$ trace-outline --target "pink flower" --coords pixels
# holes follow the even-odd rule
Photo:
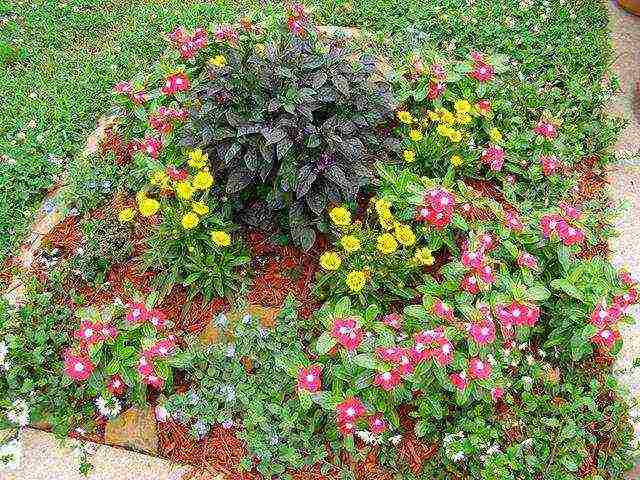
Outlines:
[[[559,215],[555,214],[548,214],[550,215],[545,215],[540,218],[540,227],[542,232],[545,237],[549,237],[557,232],[560,225],[566,222]]]
[[[78,330],[74,332],[74,338],[78,339],[83,345],[89,346],[103,340],[101,330],[102,325],[100,323],[96,323],[89,321],[82,321]]]
[[[338,429],[340,433],[344,436],[348,436],[353,434],[355,431],[355,425],[353,422],[349,421],[345,421],[343,422],[338,422]]]
[[[187,171],[182,169],[178,169],[174,167],[167,167],[165,171],[168,176],[173,180],[176,181],[180,181],[184,180],[188,177],[188,173]]]
[[[437,188],[439,189],[434,189],[428,192],[426,196],[425,203],[429,203],[433,210],[439,212],[446,211],[450,211],[454,208],[455,204],[455,199],[453,195],[448,191],[443,189]]]
[[[148,317],[148,311],[145,305],[141,303],[133,303],[129,305],[126,317],[127,321],[132,324],[138,323],[142,323],[146,321]]]
[[[517,213],[510,210],[505,210],[505,226],[511,230],[518,232],[523,232],[524,226]]]
[[[388,425],[382,413],[379,413],[374,415],[369,418],[369,427],[372,433],[377,435],[383,433],[388,429]]]
[[[415,366],[410,357],[411,350],[403,350],[403,354],[400,359],[399,364],[396,370],[397,370],[400,375],[404,377],[412,374],[415,368]]]
[[[483,234],[479,236],[479,238],[481,245],[485,252],[486,251],[490,251],[495,245],[493,236],[489,234]]]
[[[322,367],[319,365],[313,365],[308,368],[300,367],[298,374],[298,381],[297,386],[298,390],[304,390],[310,392],[318,392],[321,388],[321,379]]]
[[[411,349],[410,352],[412,359],[416,362],[420,362],[432,357],[434,348],[439,348],[441,342],[446,340],[442,327],[438,327],[437,329],[421,331],[414,335],[414,345]]]
[[[560,164],[558,158],[554,156],[540,156],[540,160],[542,167],[543,172],[545,176],[549,176],[555,174]]]
[[[441,96],[443,92],[444,92],[446,88],[446,84],[442,82],[430,82],[429,87],[427,94],[427,98],[430,100],[434,100]]]
[[[618,306],[619,308],[623,310],[627,307],[634,304],[638,303],[638,293],[635,288],[630,288],[628,291],[621,295],[616,296],[614,299],[614,304]]]
[[[493,387],[490,391],[491,397],[494,402],[496,402],[502,398],[504,394],[504,389],[500,387]]]
[[[493,67],[483,61],[475,61],[472,72],[469,73],[469,76],[481,82],[486,82],[491,80],[495,75],[495,71]]]
[[[554,124],[543,120],[540,120],[534,129],[535,133],[547,139],[555,138],[557,135],[557,130]]]
[[[125,81],[122,81],[117,83],[114,87],[114,91],[117,93],[122,94],[127,94],[131,93],[133,89],[133,85],[129,82]]]
[[[485,62],[485,57],[484,53],[478,51],[474,51],[470,53],[470,56],[473,61],[477,63],[481,63]]]
[[[481,157],[481,162],[489,166],[491,170],[496,172],[501,171],[504,164],[505,155],[505,151],[500,146],[490,145],[483,150]]]
[[[468,268],[479,269],[483,267],[485,263],[485,257],[483,251],[470,251],[465,248],[463,251],[461,258],[461,261],[464,266]]]
[[[374,378],[373,385],[377,386],[387,391],[391,391],[401,383],[402,379],[400,373],[395,370],[385,372],[376,374]]]
[[[351,317],[341,318],[335,319],[332,329],[331,334],[337,341],[349,351],[353,351],[356,350],[363,340],[364,333],[358,325],[355,318]]]
[[[386,325],[387,325],[399,331],[402,327],[402,317],[400,314],[396,313],[391,313],[386,315],[382,318],[382,322]]]
[[[142,142],[138,142],[135,146],[135,149],[145,153],[153,158],[157,158],[158,157],[163,145],[161,139],[153,137],[146,137]]]
[[[216,30],[214,34],[216,41],[221,42],[226,41],[231,44],[236,44],[239,39],[239,35],[237,31],[232,27],[228,25],[222,25]]]
[[[142,377],[146,377],[154,373],[154,369],[152,364],[150,363],[145,355],[141,355],[139,359],[137,368],[138,374]]]
[[[540,309],[536,306],[529,306],[514,302],[510,306],[500,305],[496,306],[496,312],[501,325],[507,328],[514,326],[534,326],[539,319]]]
[[[432,74],[436,79],[441,80],[446,80],[447,76],[447,73],[445,67],[441,64],[437,63],[433,63],[430,68]]]
[[[620,270],[618,273],[618,277],[622,283],[626,285],[631,286],[635,285],[635,282],[631,276],[630,272],[626,270]]]
[[[564,245],[569,246],[575,244],[581,244],[585,241],[585,236],[584,231],[577,227],[570,225],[563,221],[559,223],[557,230],[558,234]]]
[[[485,266],[481,268],[479,272],[480,278],[483,282],[490,285],[494,283],[496,279],[494,272],[491,266],[489,265],[485,265]]]
[[[365,407],[361,400],[355,397],[348,397],[336,406],[336,410],[339,423],[354,422],[365,415],[366,411]]]
[[[476,107],[480,112],[481,114],[486,115],[491,112],[492,108],[491,103],[487,100],[481,100],[476,103]]]
[[[396,347],[391,347],[383,348],[381,347],[376,349],[376,353],[383,361],[387,362],[391,362],[395,363],[400,362],[404,353],[403,349]]]
[[[162,358],[167,357],[172,354],[176,347],[175,342],[169,338],[159,340],[153,345],[145,353],[145,357],[150,358],[160,357]]]
[[[461,280],[460,288],[464,291],[470,294],[474,295],[480,292],[480,288],[477,279],[471,272],[463,277],[462,282]]]
[[[183,26],[177,26],[173,31],[168,34],[168,38],[173,42],[179,44],[188,41],[189,36],[186,30]]]
[[[469,374],[471,378],[481,380],[486,380],[491,376],[492,370],[491,363],[484,361],[477,357],[470,359],[469,366]]]
[[[434,350],[433,354],[434,360],[442,366],[449,365],[453,360],[453,355],[454,349],[452,344],[446,339],[442,339],[438,341],[440,344],[438,348]]]
[[[566,202],[560,202],[559,205],[562,211],[565,218],[572,220],[579,220],[582,216],[582,211],[578,208],[569,204]]]
[[[538,270],[538,263],[536,258],[527,252],[520,252],[518,256],[516,261],[519,266],[529,268],[533,270]]]
[[[75,381],[85,381],[93,374],[94,366],[89,357],[85,356],[81,356],[69,353],[65,353],[64,360],[65,364],[64,371],[66,375]]]
[[[162,389],[164,385],[164,379],[154,374],[149,375],[142,378],[142,381],[149,386],[158,389]]]
[[[591,341],[595,344],[604,348],[609,349],[613,346],[618,339],[620,339],[620,335],[618,331],[609,328],[605,328],[599,330],[595,335],[591,337]]]
[[[107,340],[108,339],[113,339],[117,337],[118,335],[118,331],[113,325],[109,324],[102,324],[100,328],[100,333],[103,338],[103,339]]]
[[[137,105],[141,105],[148,101],[148,97],[147,93],[143,90],[138,90],[138,91],[131,93],[130,97],[133,102]]]
[[[443,319],[453,321],[454,317],[453,309],[440,299],[436,299],[433,305],[433,310],[434,314]]]
[[[111,376],[108,381],[106,388],[110,392],[115,396],[119,396],[123,394],[126,388],[126,385],[120,376],[116,374]]]
[[[469,327],[469,332],[474,341],[478,344],[482,346],[490,344],[496,340],[496,333],[495,326],[493,322],[488,320],[484,320],[473,324]]]
[[[464,372],[458,373],[453,373],[448,376],[452,384],[460,391],[464,391],[467,387],[469,383]]]
[[[148,311],[148,314],[147,318],[150,322],[157,330],[161,330],[165,328],[167,323],[167,318],[163,311],[159,309],[153,309]]]
[[[170,75],[166,78],[165,86],[161,90],[161,92],[167,95],[171,95],[179,92],[183,92],[189,90],[190,86],[190,81],[186,74],[182,72],[178,72]]]
[[[620,306],[614,304],[611,308],[606,308],[601,304],[597,304],[593,312],[592,313],[590,321],[595,326],[602,328],[608,327],[614,325],[619,319],[622,316],[623,312]]]

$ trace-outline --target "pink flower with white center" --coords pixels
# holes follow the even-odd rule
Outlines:
[[[531,327],[535,326],[540,317],[540,308],[535,305],[531,305],[527,307],[527,311],[525,317],[525,325]]]
[[[563,221],[558,226],[557,230],[558,234],[564,245],[569,246],[576,244],[580,244],[584,243],[585,237],[584,231],[577,227],[570,225]]]
[[[107,390],[115,396],[121,396],[126,389],[126,385],[120,376],[116,374],[111,376],[108,381],[106,386]]]
[[[332,329],[331,334],[338,342],[349,351],[353,351],[356,350],[363,340],[364,333],[357,323],[356,319],[353,317],[347,317],[335,319]]]
[[[154,373],[154,369],[152,364],[148,360],[145,355],[141,355],[139,359],[137,369],[138,374],[142,377],[146,377]]]
[[[338,422],[338,429],[340,433],[344,436],[348,436],[353,434],[355,431],[355,425],[353,422],[349,421],[344,421],[346,422]]]
[[[496,312],[501,325],[508,328],[514,325],[521,326],[534,326],[538,319],[540,312],[538,306],[529,306],[514,302],[510,306],[500,305],[496,306]]]
[[[455,204],[455,199],[453,195],[446,190],[438,188],[430,191],[427,195],[425,203],[429,203],[429,204],[435,212],[450,211],[454,208]]]
[[[114,87],[114,91],[117,93],[122,94],[129,94],[131,93],[133,89],[133,85],[129,82],[125,81],[122,81],[117,83]]]
[[[491,343],[496,340],[496,332],[494,323],[492,321],[484,320],[483,321],[471,324],[469,328],[469,332],[474,341],[479,345],[483,346]]]
[[[141,303],[137,302],[129,305],[126,317],[127,321],[132,324],[138,323],[142,323],[146,321],[148,317],[148,311],[145,305]]]
[[[438,211],[430,208],[429,215],[426,220],[430,225],[439,230],[440,230],[447,226],[451,222],[451,218],[452,214],[450,210]]]
[[[369,418],[369,427],[372,433],[377,435],[383,433],[388,429],[388,425],[382,413],[379,413],[374,415]]]
[[[635,288],[630,288],[628,291],[621,295],[616,296],[614,299],[614,304],[618,306],[622,311],[629,306],[638,303],[638,293]]]
[[[415,369],[415,365],[412,360],[410,356],[411,352],[410,350],[404,350],[403,354],[399,362],[397,369],[398,373],[404,377],[412,374]]]
[[[154,388],[158,389],[162,389],[164,385],[164,379],[154,374],[152,374],[142,378],[142,381],[147,385]]]
[[[557,173],[560,163],[557,157],[553,156],[540,156],[540,160],[543,172],[545,176],[549,176]]]
[[[480,288],[477,279],[472,273],[468,273],[470,274],[465,275],[461,281],[460,288],[464,291],[472,295],[474,295],[480,292]]]
[[[399,385],[402,381],[401,375],[395,370],[385,372],[376,374],[374,378],[373,385],[374,385],[383,389],[386,391],[390,391]]]
[[[620,339],[620,335],[618,331],[609,328],[605,328],[598,331],[595,335],[591,337],[591,341],[595,344],[601,347],[608,349],[612,348],[616,341]]]
[[[500,387],[493,387],[490,391],[491,397],[494,402],[498,401],[503,397],[504,393],[504,389]]]
[[[479,237],[480,243],[484,251],[489,251],[495,247],[495,242],[494,238],[491,234],[487,234],[485,233],[486,234],[481,234]]]
[[[109,339],[113,339],[117,337],[118,335],[118,331],[113,325],[109,324],[102,324],[100,328],[100,333],[101,335],[105,340]]]
[[[492,66],[481,61],[479,61],[474,63],[473,70],[469,74],[469,76],[481,82],[486,82],[492,80],[495,75],[495,71]]]
[[[161,330],[165,328],[167,323],[167,318],[163,311],[159,309],[153,309],[148,311],[148,319],[153,326],[158,330]]]
[[[442,82],[430,82],[429,87],[427,94],[427,98],[430,100],[434,100],[441,96],[443,92],[444,92],[446,88],[446,84]]]
[[[64,371],[66,375],[75,381],[85,381],[93,374],[94,366],[89,357],[77,355],[70,353],[65,353],[64,360],[65,364]]]
[[[137,105],[141,105],[147,102],[149,97],[148,97],[147,93],[143,90],[139,90],[135,92],[132,92],[130,95],[131,100]]]
[[[400,314],[396,313],[391,313],[386,315],[382,318],[382,322],[386,325],[391,327],[399,331],[402,327],[402,317]]]
[[[626,270],[620,270],[618,273],[618,277],[622,283],[628,286],[634,286],[635,282],[631,276],[630,272]]]
[[[449,378],[454,387],[460,391],[464,391],[468,386],[469,382],[464,372],[457,373],[453,373],[449,375]]]
[[[486,100],[481,100],[476,103],[476,107],[481,114],[483,115],[487,115],[491,112],[492,108],[490,101]]]
[[[165,86],[161,88],[161,92],[167,95],[172,95],[176,93],[188,91],[191,85],[189,79],[185,73],[181,72],[177,72],[168,76],[165,82]]]
[[[78,339],[83,345],[89,346],[103,340],[101,330],[102,325],[99,323],[95,323],[91,321],[82,321],[78,330],[74,332],[74,338]]]
[[[534,270],[538,270],[538,263],[536,258],[527,252],[520,252],[517,258],[517,263],[519,266],[528,268]]]
[[[485,263],[485,254],[481,251],[471,251],[464,249],[461,257],[461,261],[464,266],[468,268],[479,269],[483,267]]]
[[[414,345],[409,352],[414,362],[418,363],[428,359],[432,356],[431,348],[436,346],[438,339],[444,338],[443,330],[439,327],[438,329],[419,332],[414,335]]]
[[[490,265],[486,265],[480,269],[479,274],[481,280],[485,283],[490,285],[494,283],[496,279],[494,272],[491,266]]]
[[[171,339],[167,338],[159,340],[153,345],[149,349],[144,355],[148,358],[162,357],[161,358],[167,357],[173,353],[176,347],[175,342]]]
[[[548,214],[550,215],[545,215],[540,218],[540,227],[544,237],[549,237],[554,234],[557,234],[559,228],[562,223],[567,224],[559,215],[555,214]]]
[[[569,204],[566,202],[560,202],[558,206],[562,209],[564,217],[573,220],[579,220],[582,216],[582,211],[578,208]]]
[[[489,166],[491,170],[496,172],[501,171],[504,164],[504,160],[506,155],[504,150],[500,146],[490,145],[483,150],[481,157],[481,162]]]
[[[321,381],[322,367],[319,365],[313,365],[308,368],[300,367],[298,374],[298,379],[297,386],[298,390],[304,390],[310,392],[318,392],[321,388]]]
[[[602,304],[598,304],[592,313],[591,318],[591,323],[599,328],[603,328],[611,326],[615,324],[623,314],[622,310],[619,305],[614,305],[609,308],[605,308]]]
[[[517,213],[513,211],[507,210],[505,213],[505,226],[511,230],[519,233],[523,231],[524,226]]]
[[[555,125],[549,122],[544,120],[540,120],[534,129],[535,133],[547,139],[551,139],[557,137],[557,130]]]
[[[336,410],[339,423],[350,422],[354,422],[366,414],[366,409],[361,400],[355,397],[348,397],[336,406]]]
[[[490,377],[492,372],[492,368],[490,362],[484,361],[477,357],[475,357],[470,360],[469,365],[469,374],[471,378],[481,380],[485,380]]]
[[[454,350],[453,345],[446,339],[439,340],[440,344],[438,348],[433,351],[433,356],[436,362],[442,366],[449,365],[453,360],[453,356]]]
[[[453,309],[448,305],[440,299],[436,299],[434,303],[432,308],[434,314],[441,318],[446,320],[453,321],[454,317]]]
[[[400,362],[404,353],[403,349],[396,347],[389,347],[385,348],[381,347],[376,349],[376,353],[383,361],[395,363]]]

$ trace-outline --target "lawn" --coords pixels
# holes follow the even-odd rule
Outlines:
[[[12,253],[33,220],[44,195],[81,149],[87,136],[109,104],[112,86],[141,70],[166,47],[164,34],[180,23],[188,27],[233,19],[238,11],[238,1],[154,1],[134,2],[82,0],[64,2],[36,0],[30,1],[0,2],[0,194],[0,260]],[[611,60],[611,48],[608,36],[606,6],[599,0],[526,2],[510,1],[411,0],[400,2],[389,0],[312,0],[319,23],[359,27],[380,33],[381,43],[394,51],[407,50],[419,42],[427,41],[442,52],[462,54],[475,49],[508,55],[519,68],[511,83],[515,118],[529,111],[551,110],[572,121],[575,132],[566,150],[580,156],[600,152],[612,143],[611,123],[600,114],[607,94],[601,86],[601,79]],[[256,2],[252,0],[246,6],[262,5],[263,12],[274,7],[270,1]]]

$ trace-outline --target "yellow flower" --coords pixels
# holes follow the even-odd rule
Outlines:
[[[335,207],[330,211],[329,215],[332,221],[338,226],[348,226],[351,222],[351,215],[349,211],[343,207]]]
[[[136,200],[139,204],[140,203],[145,199],[147,198],[146,193],[145,191],[138,191],[136,195]]]
[[[201,149],[196,149],[189,152],[188,157],[189,155],[188,165],[196,169],[201,169],[207,164],[208,160],[208,155],[204,153]]]
[[[436,128],[436,132],[441,136],[448,137],[451,130],[452,129],[448,126],[444,124],[439,124]]]
[[[229,234],[224,231],[212,231],[210,234],[213,242],[219,246],[226,247],[230,245],[231,241]]]
[[[191,184],[187,181],[181,181],[176,184],[176,194],[180,199],[188,200],[192,197],[194,193],[194,189]]]
[[[335,252],[327,251],[321,255],[320,260],[320,264],[322,268],[329,271],[333,271],[337,270],[340,266],[342,262],[340,256]]]
[[[452,142],[457,143],[461,141],[462,139],[462,133],[458,130],[454,129],[450,129],[448,137]]]
[[[346,283],[349,288],[352,292],[357,293],[361,291],[365,285],[366,277],[365,273],[361,271],[351,271],[346,278]]]
[[[424,137],[422,132],[418,130],[414,129],[412,129],[409,134],[409,137],[412,141],[417,142],[421,141]]]
[[[131,208],[125,208],[119,212],[118,217],[120,222],[125,223],[130,221],[135,217],[136,211]]]
[[[458,167],[462,165],[463,164],[463,160],[461,156],[457,155],[453,155],[451,158],[451,163],[454,167]]]
[[[358,250],[361,248],[361,244],[360,240],[356,237],[352,235],[343,236],[340,242],[342,246],[346,251],[350,253]]]
[[[413,118],[410,112],[404,111],[398,111],[397,114],[398,118],[402,123],[409,124],[413,123]]]
[[[150,177],[150,183],[153,185],[162,186],[166,185],[166,184],[168,180],[168,175],[162,170],[157,170],[157,171],[151,174]]]
[[[429,117],[432,121],[438,121],[440,120],[440,116],[438,112],[428,110],[427,113]]]
[[[455,118],[454,114],[449,111],[443,108],[440,112],[440,121],[446,124],[452,124],[455,122]]]
[[[472,108],[471,104],[466,100],[458,100],[454,103],[454,107],[457,113],[465,114],[470,112]]]
[[[257,55],[263,55],[266,51],[266,45],[261,43],[259,43],[255,45],[254,49]]]
[[[491,138],[492,142],[496,143],[500,142],[503,138],[503,136],[501,132],[495,127],[493,127],[489,132],[490,140]]]
[[[456,123],[463,125],[467,125],[468,124],[472,121],[472,117],[468,114],[464,113],[460,113],[456,114],[455,119]]]
[[[199,171],[195,176],[193,180],[193,187],[198,190],[206,190],[210,188],[213,184],[214,179],[212,175],[207,171]]]
[[[201,215],[206,215],[209,211],[209,207],[204,202],[198,201],[197,202],[193,202],[192,207],[193,211],[197,214],[203,216]]]
[[[160,206],[159,202],[154,199],[148,198],[144,198],[139,201],[138,205],[141,215],[145,217],[149,217],[155,215],[158,210],[159,210]]]
[[[184,229],[191,229],[195,228],[198,224],[199,223],[199,219],[197,215],[192,212],[190,212],[183,215],[182,220],[181,222]]]
[[[416,159],[416,152],[413,150],[404,150],[403,155],[404,159],[407,163],[411,163],[415,161]]]
[[[427,248],[418,248],[415,253],[414,258],[420,265],[427,266],[433,265],[435,261],[431,251]]]
[[[210,58],[208,62],[209,62],[210,65],[220,68],[224,67],[227,63],[227,59],[223,56],[221,55],[217,55],[217,56]]]
[[[392,234],[388,233],[384,233],[378,237],[377,244],[377,249],[382,253],[386,255],[395,252],[397,249],[397,244],[396,240]]]
[[[410,226],[401,224],[396,224],[394,231],[395,236],[400,244],[404,246],[410,246],[416,243],[416,237]]]

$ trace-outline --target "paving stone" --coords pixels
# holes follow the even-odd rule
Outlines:
[[[149,408],[140,409],[133,407],[108,422],[106,426],[105,435],[106,444],[123,446],[154,455],[156,455],[158,450],[158,437],[156,429],[156,421],[153,409]]]

